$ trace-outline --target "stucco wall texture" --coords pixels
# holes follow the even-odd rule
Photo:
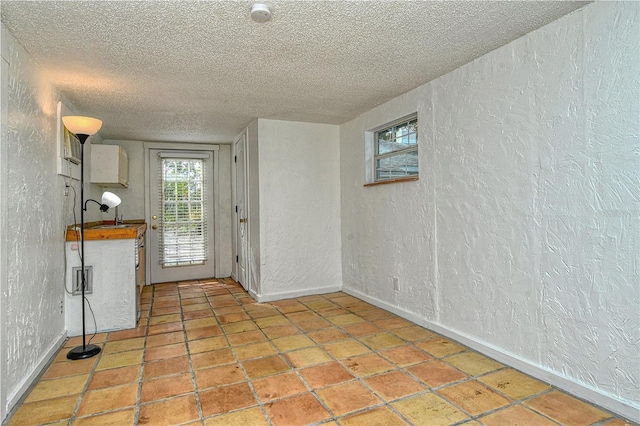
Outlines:
[[[598,401],[620,413],[636,418],[640,404],[640,167],[640,52],[640,4],[636,2],[596,2],[490,53],[454,71],[374,109],[341,127],[341,175],[343,272],[344,290],[397,310],[526,363],[538,370],[604,397]],[[417,182],[365,187],[365,131],[417,110],[420,128],[420,178]],[[399,278],[400,291],[393,290],[392,277]]]
[[[56,345],[64,332],[64,318],[60,306],[63,295],[64,269],[64,236],[65,218],[64,181],[56,175],[56,106],[58,94],[37,69],[21,46],[3,29],[3,43],[8,43],[8,77],[8,91],[2,95],[7,97],[7,133],[2,143],[7,143],[7,174],[1,177],[6,180],[7,196],[2,202],[6,204],[6,211],[9,215],[5,232],[7,248],[7,288],[2,294],[4,305],[2,323],[4,328],[2,346],[7,365],[2,378],[3,395],[9,400],[15,397],[26,380],[46,358],[50,349]]]
[[[342,284],[340,247],[341,243],[340,230],[339,126],[334,125],[258,119],[260,242],[260,300],[272,300],[291,297],[295,295],[310,294],[340,290]]]

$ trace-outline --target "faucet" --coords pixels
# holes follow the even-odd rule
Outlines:
[[[113,209],[115,209],[115,219],[114,224],[117,225],[122,224],[123,222],[122,216],[119,217],[118,214],[118,206],[117,206]]]

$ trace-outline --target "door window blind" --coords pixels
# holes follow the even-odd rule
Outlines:
[[[165,158],[165,154],[160,154],[160,169],[160,211],[162,215],[160,221],[160,262],[163,267],[171,267],[203,264],[207,259],[208,253],[206,240],[207,228],[206,214],[207,204],[207,192],[204,187],[205,179],[204,159],[189,155],[183,156],[189,158]]]

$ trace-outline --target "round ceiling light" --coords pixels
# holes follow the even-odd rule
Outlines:
[[[257,3],[252,6],[251,11],[251,18],[256,22],[263,23],[269,21],[271,18],[271,12],[269,6],[261,3]]]

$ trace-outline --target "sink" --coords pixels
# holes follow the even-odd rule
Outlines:
[[[123,224],[119,224],[121,225],[101,225],[95,226],[88,229],[112,229],[127,228],[131,227],[131,225]]]

